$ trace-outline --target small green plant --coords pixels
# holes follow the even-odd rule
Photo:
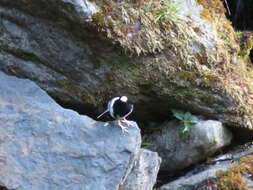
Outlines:
[[[178,11],[179,5],[179,3],[174,1],[175,0],[161,0],[162,8],[161,8],[157,11],[157,15],[155,20],[156,22],[160,20],[162,21],[167,20],[178,21],[178,17],[176,15]]]
[[[235,31],[236,35],[242,35],[244,33],[241,31],[236,31],[236,33]]]
[[[189,136],[190,126],[197,123],[200,120],[195,116],[193,115],[189,112],[184,112],[177,110],[172,110],[173,114],[173,116],[177,118],[177,119],[181,121],[181,125],[179,127],[179,135],[181,139],[185,139]]]
[[[149,142],[142,142],[141,145],[142,149],[144,147],[153,146],[153,144]]]
[[[250,55],[250,51],[252,50],[245,49],[247,50],[244,49],[240,51],[239,54],[240,56],[244,57],[248,57]]]

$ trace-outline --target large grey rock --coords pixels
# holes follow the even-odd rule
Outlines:
[[[135,159],[134,165],[131,171],[123,185],[120,188],[120,190],[152,190],[156,182],[156,178],[158,173],[161,162],[161,158],[159,157],[157,153],[145,149],[141,149],[136,160]]]
[[[201,121],[194,125],[190,127],[189,137],[184,140],[179,137],[179,129],[180,123],[176,121],[172,121],[164,124],[160,127],[161,129],[151,135],[146,136],[144,141],[152,143],[153,145],[148,147],[148,149],[158,152],[161,157],[163,161],[161,165],[161,169],[170,171],[174,171],[182,169],[203,160],[214,153],[221,148],[230,144],[232,138],[232,134],[229,130],[222,126],[221,122],[210,120],[205,121]]]
[[[103,122],[98,122],[86,116],[82,115],[70,110],[64,109],[58,105],[43,91],[39,87],[29,80],[18,79],[0,72],[0,181],[0,185],[13,190],[71,190],[116,190],[125,179],[131,169],[140,149],[141,138],[138,126],[133,121],[129,129],[129,133],[123,134],[120,128],[111,123],[105,127]]]

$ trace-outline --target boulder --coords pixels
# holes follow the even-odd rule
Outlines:
[[[153,190],[153,188],[156,182],[156,178],[158,173],[161,162],[161,159],[156,152],[153,152],[145,149],[141,149],[136,160],[135,159],[134,165],[131,171],[123,185],[120,188],[120,190]]]
[[[42,190],[47,189],[58,190],[71,189],[89,190],[93,189],[100,190],[117,190],[120,184],[123,184],[135,163],[154,163],[150,166],[144,165],[151,174],[142,172],[145,181],[138,182],[133,180],[141,180],[132,178],[133,183],[151,187],[154,183],[159,165],[159,159],[155,153],[140,150],[141,140],[140,131],[136,123],[132,122],[128,133],[122,133],[121,129],[117,126],[115,122],[109,122],[109,126],[104,123],[96,121],[84,115],[80,115],[76,112],[61,107],[34,83],[29,80],[19,79],[0,72],[0,163],[1,167],[0,176],[0,185],[13,190],[26,190],[31,189]],[[135,159],[141,159],[139,162]]]
[[[218,121],[210,120],[205,121],[204,120],[197,122],[197,124],[190,127],[189,135],[187,139],[182,139],[179,134],[179,130],[180,123],[176,121],[172,121],[164,123],[160,128],[162,130],[158,130],[152,134],[144,137],[144,141],[153,144],[147,148],[158,153],[161,157],[163,161],[161,165],[161,170],[166,170],[171,172],[183,169],[187,167],[205,159],[209,156],[213,154],[222,148],[230,144],[232,137],[232,133]]]
[[[252,158],[253,148],[252,144],[249,145],[245,145],[234,148],[234,150],[222,155],[220,155],[214,158],[210,158],[208,162],[198,166],[188,172],[183,176],[160,187],[159,190],[196,190],[219,189],[252,189],[253,182],[250,178],[252,171],[248,169],[252,167]]]
[[[70,106],[90,115],[98,114],[111,97],[124,94],[135,104],[134,118],[140,121],[153,120],[164,120],[168,117],[170,108],[177,108],[219,120],[228,125],[249,129],[253,126],[252,101],[252,79],[248,66],[240,56],[240,49],[236,39],[236,35],[225,15],[225,10],[220,0],[215,1],[199,0],[185,0],[173,5],[164,4],[159,1],[105,1],[95,0],[91,2],[78,0],[73,1],[67,0],[17,0],[0,0],[0,70],[19,77],[28,78],[34,81],[62,104]],[[170,12],[167,7],[176,7],[175,11]],[[168,11],[171,15],[167,18],[162,15]]]

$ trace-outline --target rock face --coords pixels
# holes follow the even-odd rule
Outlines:
[[[153,190],[153,188],[156,182],[156,177],[158,173],[159,167],[161,163],[161,159],[158,155],[158,154],[145,149],[141,149],[136,160],[135,159],[134,165],[131,172],[128,176],[126,180],[120,189],[121,190]]]
[[[96,84],[96,74],[85,71],[89,70],[93,70],[95,67],[91,61],[90,47],[86,43],[82,43],[80,39],[78,39],[70,32],[66,31],[60,27],[68,28],[71,27],[72,32],[75,33],[75,26],[69,26],[73,23],[78,23],[82,19],[87,20],[92,13],[93,7],[91,3],[87,4],[86,1],[68,1],[64,0],[54,1],[38,1],[36,2],[28,0],[29,1],[0,1],[1,28],[0,61],[0,69],[18,76],[31,79],[35,81],[42,87],[52,94],[56,94],[63,100],[73,100],[80,103],[82,101],[72,92],[84,94],[82,90],[78,91],[79,88],[72,86],[72,82],[77,81],[81,82],[84,90],[88,86]],[[12,9],[11,7],[19,7],[21,10]],[[68,76],[76,76],[75,79]],[[88,94],[85,99],[88,101]],[[95,71],[99,76],[99,71]]]
[[[161,169],[169,171],[174,171],[182,169],[203,160],[214,153],[218,150],[227,145],[229,145],[232,138],[231,132],[224,127],[222,125],[219,121],[208,120],[206,121],[200,121],[195,125],[191,126],[188,139],[183,140],[179,137],[179,133],[178,128],[180,125],[178,122],[174,121],[169,122],[160,127],[162,131],[155,132],[155,133],[144,138],[144,141],[152,143],[152,146],[149,146],[148,149],[158,152],[161,157],[163,161],[161,165]]]
[[[132,1],[101,1],[95,0],[91,3],[86,0],[39,0],[35,1],[31,0],[0,0],[0,70],[21,77],[31,79],[57,99],[72,106],[77,105],[82,107],[84,112],[91,114],[100,112],[107,100],[116,95],[125,94],[132,100],[136,108],[133,116],[143,121],[147,118],[154,120],[167,118],[169,108],[178,108],[220,120],[229,125],[251,128],[253,122],[251,85],[253,85],[251,75],[247,75],[247,67],[239,56],[239,47],[235,40],[235,33],[225,17],[224,8],[221,1],[193,0],[187,0],[177,6],[179,11],[174,13],[173,18],[181,19],[180,23],[165,17],[157,20],[158,15],[151,15],[164,9],[164,5],[156,0],[151,6],[147,0],[137,5]],[[150,11],[154,9],[158,11]]]
[[[124,181],[135,163],[151,163],[154,158],[157,162],[152,165],[147,167],[151,173],[149,176],[153,178],[142,182],[144,187],[153,185],[159,165],[160,161],[155,153],[143,150],[139,153],[140,149],[141,139],[140,132],[136,123],[132,122],[131,126],[128,134],[122,134],[121,129],[112,122],[105,127],[103,122],[99,122],[70,110],[64,109],[56,104],[49,96],[30,80],[17,79],[0,72],[0,162],[1,167],[0,176],[0,184],[8,189],[19,190],[26,190],[31,189],[42,190],[46,189],[59,190],[69,189],[78,190],[117,190]],[[142,170],[143,178],[146,173]],[[139,157],[140,161],[135,161]]]

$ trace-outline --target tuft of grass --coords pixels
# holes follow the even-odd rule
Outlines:
[[[164,21],[171,20],[175,22],[179,21],[179,19],[177,15],[177,14],[179,7],[179,2],[175,2],[174,0],[161,0],[161,4],[164,5],[158,10],[157,10],[155,22],[156,20],[156,22],[160,20],[160,21]]]
[[[232,164],[229,170],[227,171],[220,171],[216,173],[217,178],[216,181],[217,185],[219,190],[249,190],[249,186],[248,188],[244,181],[244,177],[253,175],[253,155],[249,155],[241,159],[240,160],[239,162]]]

